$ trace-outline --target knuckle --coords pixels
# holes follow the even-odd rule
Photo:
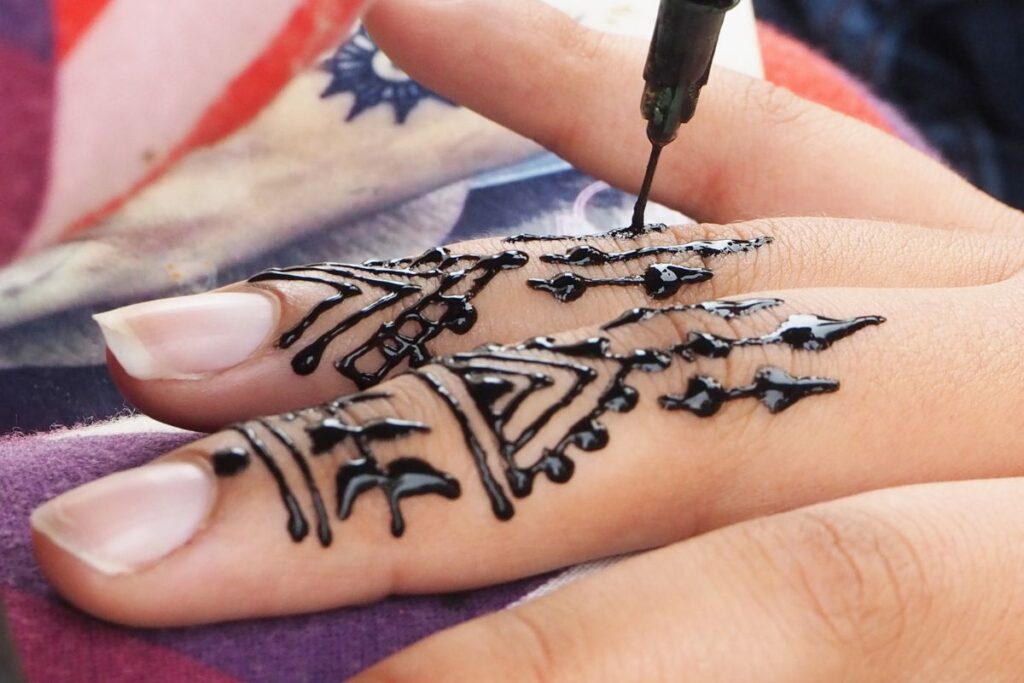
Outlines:
[[[772,253],[780,249],[778,242],[776,226],[774,221],[762,221],[755,223],[738,223],[725,226],[705,226],[705,240],[724,239],[752,240],[759,237],[770,237],[774,243],[763,247],[732,255],[727,258],[705,259],[707,267],[715,272],[714,277],[708,282],[713,299],[735,295],[747,291],[765,289],[767,276],[772,271]]]
[[[763,116],[769,123],[787,125],[803,119],[814,111],[814,107],[807,101],[801,98],[787,88],[766,81],[750,80],[744,92],[744,100],[745,104]]]
[[[598,62],[605,54],[605,44],[608,34],[593,30],[575,21],[569,23],[563,31],[563,45],[569,53],[574,55],[583,63],[584,67],[589,69],[593,63]]]
[[[425,421],[432,421],[436,414],[423,414],[432,404],[425,405],[423,401],[423,386],[407,374],[403,374],[392,378],[380,386],[378,390],[381,395],[380,401],[371,404],[380,417],[400,417],[417,413],[419,418]]]
[[[507,651],[510,647],[519,650],[512,656],[521,670],[516,672],[518,681],[543,683],[557,679],[558,659],[558,649],[549,630],[539,621],[522,609],[510,609],[482,622],[491,632],[486,640],[498,644],[494,647]]]
[[[984,281],[988,283],[996,283],[1011,280],[1019,280],[1024,274],[1024,249],[1020,239],[1016,237],[995,240],[991,243],[978,240],[967,242],[977,248],[986,248],[987,253],[977,259],[976,261],[984,264],[982,273]]]
[[[767,552],[791,579],[799,610],[808,615],[822,633],[836,645],[857,648],[870,653],[883,653],[903,637],[912,619],[918,619],[928,608],[929,580],[918,544],[893,523],[865,511],[838,511],[825,508],[812,508],[778,518],[786,520],[767,535],[770,540]]]

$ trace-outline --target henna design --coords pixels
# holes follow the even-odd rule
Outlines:
[[[548,292],[561,302],[572,302],[583,296],[589,288],[596,286],[628,286],[641,285],[649,297],[657,299],[669,298],[675,295],[683,285],[707,281],[713,277],[713,272],[706,269],[656,263],[647,267],[642,275],[638,275],[610,278],[591,278],[568,272],[561,273],[549,279],[541,279],[535,278],[527,280],[527,285],[536,290]]]
[[[715,300],[702,302],[694,304],[682,304],[658,308],[639,307],[628,310],[617,318],[603,325],[601,329],[605,331],[651,319],[657,316],[675,312],[696,311],[701,311],[713,314],[726,319],[730,319],[752,314],[756,312],[781,305],[783,300],[765,298],[734,301],[723,301]]]
[[[336,339],[376,313],[392,308],[407,298],[418,295],[417,299],[396,314],[393,319],[380,325],[370,337],[335,363],[336,369],[362,389],[376,384],[405,360],[414,368],[426,364],[433,357],[426,344],[445,331],[461,335],[469,331],[477,321],[477,312],[471,302],[500,272],[520,268],[528,262],[528,255],[512,249],[489,256],[453,255],[445,248],[433,248],[416,258],[387,261],[368,261],[361,265],[330,263],[271,269],[249,279],[251,283],[271,281],[302,281],[330,286],[337,292],[314,306],[300,322],[280,337],[278,346],[283,349],[291,348],[321,316],[367,288],[382,291],[377,299],[347,316],[298,352],[292,359],[293,370],[299,375],[309,375],[317,369],[328,346]],[[371,369],[359,368],[360,363],[370,363]]]
[[[490,345],[438,359],[428,368],[410,373],[445,404],[458,425],[496,519],[509,520],[516,514],[512,499],[529,497],[540,475],[556,485],[568,482],[575,472],[574,450],[586,453],[604,450],[612,439],[606,420],[610,415],[631,413],[639,404],[639,391],[629,383],[633,373],[662,373],[678,358],[690,363],[698,357],[724,358],[738,348],[783,344],[797,351],[819,352],[866,327],[882,324],[885,318],[872,316],[838,319],[803,314],[792,315],[763,336],[731,338],[693,330],[684,341],[664,348],[633,349],[623,353],[613,351],[611,338],[600,334],[573,343],[542,336],[514,346]],[[388,398],[388,394],[365,392],[333,401],[321,407],[279,416],[281,423],[302,421],[302,441],[268,418],[233,426],[246,445],[229,447],[212,454],[216,475],[229,478],[247,470],[253,455],[264,463],[278,487],[288,516],[287,529],[297,543],[308,534],[309,524],[267,442],[290,454],[312,500],[320,543],[326,547],[333,541],[325,506],[307,461],[349,443],[358,455],[339,466],[335,475],[336,513],[341,520],[349,519],[359,496],[379,487],[386,497],[391,515],[391,533],[398,538],[406,528],[400,504],[405,497],[431,494],[454,500],[462,494],[459,481],[417,457],[401,456],[382,465],[373,449],[377,442],[393,442],[431,430],[423,423],[386,416],[357,424],[345,418],[345,409],[354,404]],[[774,415],[809,397],[838,391],[839,381],[824,377],[797,377],[778,367],[760,367],[749,384],[728,388],[706,374],[690,376],[684,393],[658,396],[658,405],[666,411],[686,411],[701,418],[715,415],[726,402],[754,397]],[[609,330],[684,311],[732,319],[780,305],[779,299],[751,299],[632,309],[600,329]],[[418,257],[435,267],[455,258],[440,250]],[[365,266],[369,268],[418,267],[417,260]],[[554,436],[547,436],[553,423],[570,410],[572,414]],[[523,453],[530,449],[540,454],[531,462],[522,462]],[[596,385],[603,373],[607,378],[603,386]],[[491,469],[493,457],[502,473]],[[468,397],[464,405],[455,394]]]
[[[785,344],[797,350],[819,351],[867,326],[880,325],[885,319],[878,316],[868,316],[839,320],[812,315],[795,315],[789,317],[772,333],[759,337],[731,339],[704,332],[691,331],[686,341],[673,347],[671,350],[690,362],[698,356],[713,358],[728,357],[734,348]]]
[[[508,250],[489,255],[455,254],[445,247],[435,247],[416,257],[387,260],[368,260],[359,265],[329,262],[284,268],[273,268],[251,277],[248,282],[300,282],[329,287],[335,291],[314,305],[299,322],[281,334],[277,346],[287,350],[301,342],[312,327],[334,309],[362,294],[377,293],[378,297],[340,319],[319,336],[305,343],[290,360],[295,374],[310,375],[318,369],[331,343],[381,312],[394,311],[391,319],[378,325],[361,343],[334,362],[335,369],[362,390],[373,386],[406,361],[411,368],[421,367],[434,358],[427,344],[445,332],[461,335],[471,331],[479,317],[472,301],[500,272],[524,267],[530,258],[522,251]],[[618,277],[592,277],[568,270],[547,279],[531,277],[526,284],[563,302],[577,301],[592,286],[640,286],[653,300],[673,297],[683,286],[706,281],[715,275],[709,268],[651,262],[640,274]],[[540,261],[581,268],[633,261],[642,258],[694,253],[706,258],[756,249],[771,243],[771,237],[758,237],[748,240],[698,240],[680,244],[642,247],[631,251],[607,252],[585,243],[562,253],[545,254]],[[663,224],[635,230],[631,228],[609,232],[606,237],[631,239],[668,230]],[[587,237],[572,238],[523,235],[505,239],[507,243],[556,240],[564,242],[587,241]]]
[[[572,271],[560,273],[548,279],[534,278],[526,282],[533,289],[547,292],[563,303],[575,301],[584,295],[588,289],[598,286],[641,286],[647,295],[655,299],[671,298],[685,285],[703,282],[713,278],[714,272],[704,267],[690,267],[669,263],[656,262],[647,266],[642,274],[616,277],[588,277]],[[587,244],[575,247],[563,253],[545,254],[540,261],[579,267],[603,266],[612,263],[627,262],[653,256],[695,253],[705,258],[754,250],[772,243],[772,238],[765,236],[747,240],[724,239],[718,240],[702,240],[673,245],[651,246],[620,252],[607,252]],[[531,241],[535,236],[525,236],[514,239]],[[629,231],[629,237],[635,236],[636,231]],[[657,231],[664,230],[664,226],[658,226]]]
[[[529,493],[536,474],[543,472],[553,481],[567,481],[572,473],[572,463],[554,448],[529,468],[517,466],[515,456],[527,443],[531,442],[556,414],[573,403],[587,385],[594,381],[598,374],[595,369],[571,360],[553,360],[526,357],[500,350],[484,350],[442,359],[439,364],[460,379],[497,443],[498,455],[505,464],[505,473],[513,495],[521,498]],[[556,374],[570,375],[570,387],[516,435],[507,434],[507,425],[526,398],[554,385]],[[515,378],[525,380],[525,385],[516,387]],[[499,408],[499,399],[506,400]]]
[[[607,447],[611,435],[600,419],[608,413],[628,413],[638,405],[638,391],[626,382],[633,371],[660,372],[671,366],[672,353],[690,361],[697,355],[721,358],[736,347],[783,343],[800,350],[819,351],[865,327],[885,321],[877,316],[838,320],[810,315],[795,315],[783,322],[774,332],[760,337],[732,339],[694,332],[686,342],[664,349],[640,349],[628,354],[612,353],[610,339],[600,336],[565,345],[545,336],[513,347],[494,345],[440,359],[437,364],[459,379],[490,433],[512,494],[519,499],[530,494],[537,476],[544,474],[552,483],[565,483],[571,478],[576,465],[567,453],[571,445],[582,451],[596,451]],[[773,413],[780,412],[806,397],[837,390],[839,382],[825,378],[794,378],[778,367],[761,368],[751,385],[727,390],[706,375],[692,378],[686,396],[663,396],[658,401],[665,410],[687,409],[702,417],[713,415],[725,401],[756,396]],[[516,457],[558,413],[569,407],[599,375],[592,362],[617,365],[591,410],[574,422],[554,444],[543,448],[537,461],[523,466]],[[488,467],[487,453],[458,402],[444,384],[428,370],[417,375],[448,404],[459,423],[498,519],[509,519],[514,513],[510,500]],[[602,328],[612,329],[677,311],[700,311],[726,318],[748,315],[783,303],[776,299],[755,299],[739,301],[712,301],[657,309],[635,308]],[[557,384],[555,374],[570,375],[569,387],[516,435],[507,434],[507,426],[526,399]]]
[[[574,236],[523,234],[506,237],[503,242],[510,244],[538,242],[573,241],[584,242],[601,237],[607,237],[615,239],[633,239],[652,234],[659,234],[668,230],[668,226],[664,224],[650,224],[637,228],[632,226],[613,230],[600,235],[588,235]]]
[[[405,523],[399,504],[400,500],[405,497],[434,493],[449,499],[457,499],[461,493],[460,485],[455,478],[434,468],[427,463],[417,458],[402,457],[392,461],[382,468],[373,456],[366,456],[343,465],[337,475],[337,486],[339,498],[338,516],[342,521],[349,518],[356,498],[365,491],[377,487],[382,489],[386,495],[391,515],[391,532],[394,537],[403,536]]]
[[[332,542],[332,534],[323,500],[308,463],[289,435],[263,418],[254,421],[261,426],[277,440],[288,452],[299,469],[312,499],[313,504],[317,519],[317,527],[318,537],[322,545],[327,546]]]
[[[333,539],[326,508],[307,459],[327,453],[345,441],[352,441],[360,456],[339,466],[336,476],[337,516],[342,520],[348,519],[359,496],[375,488],[380,488],[386,496],[391,514],[391,532],[397,538],[405,532],[405,522],[399,505],[402,498],[433,493],[449,499],[457,499],[461,493],[460,484],[450,475],[440,471],[421,459],[409,456],[397,458],[382,468],[374,454],[372,444],[379,441],[394,441],[415,433],[429,432],[430,428],[421,423],[386,417],[358,425],[343,420],[341,411],[349,405],[387,398],[389,394],[369,392],[336,400],[319,408],[284,414],[279,419],[286,423],[303,420],[308,441],[301,448],[287,432],[267,419],[261,418],[229,428],[242,436],[248,447],[229,447],[213,453],[212,458],[215,473],[222,477],[234,476],[247,469],[250,459],[250,450],[265,464],[276,484],[287,512],[287,529],[293,541],[300,542],[308,535],[309,525],[298,501],[269,447],[257,431],[257,426],[270,435],[291,455],[309,491],[317,520],[318,539],[323,547],[331,545]]]
[[[479,474],[482,486],[490,499],[493,513],[500,520],[509,520],[514,514],[514,509],[503,489],[492,473],[487,463],[487,454],[470,425],[468,418],[459,402],[445,386],[426,370],[412,375],[421,381],[441,399],[449,408],[459,427]]]
[[[309,525],[294,494],[288,485],[283,473],[271,452],[252,426],[241,424],[231,428],[243,437],[251,449],[265,465],[277,485],[281,497],[287,511],[287,530],[292,539],[297,542],[302,540],[308,533]],[[225,458],[225,451],[214,453],[214,460]],[[236,453],[235,449],[230,449]]]
[[[609,263],[624,262],[645,257],[665,254],[696,253],[704,257],[711,257],[725,254],[746,252],[771,243],[771,237],[763,236],[748,240],[727,239],[696,241],[675,245],[651,246],[629,251],[608,253],[589,245],[576,247],[563,254],[548,254],[541,257],[543,262],[582,266],[604,265]]]
[[[666,410],[687,410],[701,417],[709,417],[718,412],[725,402],[748,397],[755,397],[774,414],[784,410],[805,397],[816,394],[836,392],[839,388],[839,381],[827,378],[812,377],[796,378],[776,366],[758,370],[751,384],[726,390],[716,379],[705,376],[691,377],[685,394],[661,396],[658,403]]]

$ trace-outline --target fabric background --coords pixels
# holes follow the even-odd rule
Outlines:
[[[819,49],[899,107],[913,123],[956,169],[985,191],[1018,208],[1024,209],[1024,88],[1020,86],[1024,71],[1024,4],[1016,0],[768,0],[754,0],[760,16]]]

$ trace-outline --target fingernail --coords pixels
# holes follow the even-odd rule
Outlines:
[[[120,308],[93,316],[100,326],[108,348],[127,373],[137,379],[193,379],[209,373],[228,369],[242,362],[261,346],[276,326],[277,309],[271,298],[265,294],[242,292],[214,292],[152,301]]]
[[[31,526],[58,546],[104,574],[121,574],[133,572],[164,557],[190,540],[203,524],[214,502],[217,487],[211,474],[199,465],[188,462],[155,463],[114,474],[63,494],[36,509],[31,516]]]

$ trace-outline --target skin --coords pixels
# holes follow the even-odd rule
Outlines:
[[[393,398],[351,408],[348,415],[356,424],[384,416],[420,420],[433,430],[378,450],[381,461],[416,453],[463,483],[457,502],[428,497],[403,502],[409,528],[400,542],[391,537],[382,495],[361,497],[351,520],[331,522],[337,539],[330,549],[288,539],[274,482],[254,466],[242,476],[222,480],[211,521],[190,543],[142,571],[117,577],[100,574],[37,534],[34,539],[42,569],[68,600],[103,618],[135,625],[185,624],[309,611],[378,599],[388,594],[466,589],[617,553],[653,549],[543,598],[437,634],[363,673],[363,681],[462,680],[1012,680],[1022,665],[1024,594],[1016,588],[1023,566],[1024,451],[1016,431],[1022,407],[1018,321],[1024,314],[1023,217],[887,135],[772,87],[721,70],[713,74],[695,119],[665,153],[653,197],[707,222],[630,242],[595,243],[606,250],[711,238],[771,236],[774,244],[757,251],[709,260],[714,279],[679,291],[672,304],[727,297],[773,296],[786,305],[731,322],[682,312],[610,333],[615,349],[665,348],[695,329],[730,336],[759,336],[793,312],[843,317],[878,314],[889,319],[816,354],[770,346],[630,379],[642,397],[635,412],[606,419],[613,440],[605,450],[576,456],[576,476],[561,488],[542,480],[509,523],[495,521],[454,424],[437,398],[408,374],[382,383]],[[635,112],[645,45],[592,33],[535,2],[381,0],[366,20],[379,43],[414,79],[548,146],[593,175],[634,191],[648,151]],[[249,360],[230,370],[196,381],[137,381],[111,365],[124,394],[149,413],[174,424],[213,429],[229,421],[316,404],[352,390],[329,365],[300,380],[271,340]],[[567,341],[586,338],[627,307],[653,304],[634,288],[602,288],[569,305],[521,285],[523,279],[565,271],[535,258],[568,245],[518,245],[533,256],[527,268],[504,275],[476,299],[481,321],[465,336],[444,335],[430,346],[437,355],[549,333]],[[728,386],[745,383],[766,363],[795,374],[837,377],[843,388],[772,416],[754,400],[732,402],[710,420],[659,410],[657,396],[682,390],[692,374],[711,374]],[[260,287],[281,301],[283,331],[326,294],[317,288],[264,284],[228,288]],[[217,448],[240,443],[233,433],[216,433],[163,458],[206,461]],[[329,492],[336,468],[355,453],[344,446],[312,462],[316,479]],[[489,253],[509,246],[483,242],[455,246],[459,253]],[[330,349],[334,359],[360,341],[359,330]],[[522,459],[531,462],[551,439],[541,436]],[[701,266],[700,257],[680,256],[671,262]],[[299,474],[280,458],[291,481]]]

